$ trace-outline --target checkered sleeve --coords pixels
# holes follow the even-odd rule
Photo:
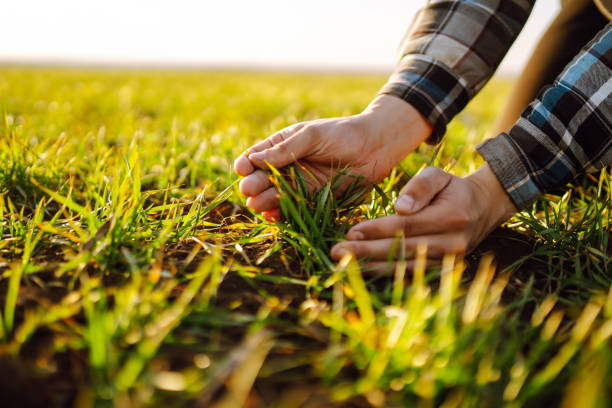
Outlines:
[[[612,23],[609,23],[565,68],[550,87],[545,88],[540,95],[523,113],[511,130],[481,144],[478,149],[489,165],[517,207],[521,209],[532,203],[542,193],[563,187],[580,173],[597,171],[612,163]]]
[[[418,12],[400,47],[400,60],[396,69],[379,93],[397,96],[411,104],[429,121],[433,128],[433,133],[427,142],[431,144],[438,143],[445,132],[447,124],[485,84],[491,76],[527,20],[535,0],[430,0],[425,7]]]

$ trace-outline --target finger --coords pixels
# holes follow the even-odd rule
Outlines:
[[[246,202],[247,206],[258,212],[262,212],[274,209],[279,207],[279,195],[277,189],[272,186],[256,196],[248,198]]]
[[[398,262],[367,262],[362,264],[362,270],[365,274],[372,275],[393,275],[398,267]],[[412,274],[416,263],[414,260],[408,260],[403,263],[403,265],[407,274]],[[441,265],[441,262],[439,259],[431,259],[427,258],[425,266],[426,268],[430,268]]]
[[[395,203],[395,209],[398,214],[405,215],[417,212],[429,204],[441,190],[445,188],[451,180],[453,176],[439,168],[435,167],[428,167],[412,178],[402,190]]]
[[[373,240],[387,238],[393,238],[405,232],[406,217],[394,214],[392,215],[383,217],[362,222],[350,228],[347,234],[347,239],[352,241],[363,240]]]
[[[259,141],[247,149],[248,154],[259,152],[270,148],[277,144],[279,144],[298,131],[305,125],[305,122],[300,122],[282,129],[276,132],[270,136],[264,139]]]
[[[402,252],[400,245],[401,239],[398,237],[374,240],[358,241],[344,241],[335,245],[332,249],[331,254],[333,259],[338,260],[348,252],[353,253],[356,258],[361,259],[366,259],[374,261],[385,261],[390,259],[397,259],[401,256]],[[430,258],[441,258],[447,253],[461,253],[465,252],[465,247],[459,234],[442,234],[444,235],[423,236],[408,238],[404,238],[404,255],[406,259],[413,259],[418,244],[423,243],[427,246],[427,256]]]
[[[257,142],[246,150],[248,155],[270,148],[274,145],[272,142],[272,138],[276,136],[278,132],[270,136],[263,140],[261,140]]]
[[[240,180],[239,185],[239,191],[244,195],[248,197],[252,197],[256,196],[272,186],[272,182],[270,180],[268,176],[264,171],[260,170],[256,170],[251,174]]]
[[[271,136],[265,139],[258,142],[254,145],[250,147],[234,161],[234,168],[237,173],[242,176],[246,176],[252,173],[255,169],[249,157],[250,153],[258,152],[269,148],[274,145],[273,140],[278,140],[278,142],[282,141],[282,136],[278,135],[285,130],[284,129],[278,132]]]
[[[250,153],[258,152],[269,148],[274,145],[272,140],[279,137],[275,133],[274,135],[256,143],[256,144],[250,147],[243,153],[234,161],[234,169],[239,175],[243,176],[247,176],[252,173],[255,169],[249,157]]]
[[[310,153],[314,150],[315,146],[313,146],[314,140],[314,133],[310,128],[304,127],[277,144],[269,148],[249,155],[250,162],[257,167],[264,169],[269,168],[268,163],[276,168],[281,168],[302,158]]]
[[[352,239],[358,235],[364,239],[369,240],[394,237],[401,233],[408,237],[448,233],[465,229],[469,222],[467,212],[460,208],[450,208],[446,201],[443,203],[437,204],[426,207],[417,213],[405,216],[395,214],[388,216],[363,222],[352,227],[347,234],[347,238]]]
[[[275,222],[276,221],[281,221],[281,212],[279,208],[276,208],[271,210],[265,211],[262,214],[263,217],[269,221]]]
[[[246,152],[241,154],[238,158],[236,158],[233,164],[234,170],[241,176],[247,176],[254,171],[254,167],[248,158]]]
[[[404,224],[405,220],[403,216],[395,215],[396,214],[362,222],[350,228],[347,234],[347,239],[352,241],[359,240],[371,240],[395,237],[402,233],[404,229]]]

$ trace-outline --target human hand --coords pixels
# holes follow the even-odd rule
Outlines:
[[[460,178],[433,167],[427,168],[410,180],[400,194],[395,204],[396,214],[361,223],[351,228],[347,234],[347,240],[337,244],[331,249],[331,255],[334,260],[339,260],[346,252],[351,252],[358,258],[365,259],[368,270],[383,273],[392,271],[401,253],[398,243],[398,237],[403,233],[407,268],[412,268],[414,261],[414,253],[418,244],[424,242],[427,246],[427,261],[429,265],[437,263],[447,253],[465,254],[471,251],[494,229],[518,211],[486,162],[474,173],[464,178]],[[396,253],[391,255],[392,248],[397,248]]]
[[[278,192],[264,171],[269,168],[267,163],[278,169],[295,162],[312,174],[316,179],[306,176],[310,189],[320,188],[343,168],[348,167],[352,175],[361,176],[373,183],[378,183],[391,171],[393,167],[430,135],[432,126],[410,105],[395,96],[383,95],[376,98],[361,114],[345,117],[317,120],[295,124],[279,131],[251,147],[234,161],[234,169],[239,175],[244,176],[239,185],[240,192],[248,197],[247,205],[256,211],[269,214],[273,218],[278,218]],[[348,180],[339,189],[339,193],[350,184],[352,180]]]

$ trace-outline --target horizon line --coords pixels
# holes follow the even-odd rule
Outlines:
[[[360,67],[344,65],[288,64],[272,64],[249,62],[213,62],[183,61],[179,62],[147,60],[139,61],[126,61],[110,59],[106,60],[97,59],[45,58],[0,57],[0,68],[10,67],[37,68],[90,69],[111,70],[115,69],[119,70],[168,71],[216,71],[239,72],[268,72],[334,74],[358,74],[381,75],[391,75],[394,68],[393,64],[388,68],[373,65]],[[518,74],[512,73],[496,72],[495,76],[505,78],[513,78]]]

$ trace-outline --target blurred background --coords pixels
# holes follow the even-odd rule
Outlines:
[[[389,72],[394,67],[398,44],[417,10],[425,4],[425,0],[384,0],[375,2],[350,0],[313,0],[306,2],[275,0],[245,1],[203,1],[181,0],[169,1],[119,0],[96,1],[62,0],[48,2],[37,0],[21,0],[5,3],[3,9],[4,17],[0,29],[0,63],[109,65],[250,69],[361,71]],[[559,9],[559,0],[539,0],[525,28],[498,71],[506,77],[517,74],[529,55],[537,38]]]

